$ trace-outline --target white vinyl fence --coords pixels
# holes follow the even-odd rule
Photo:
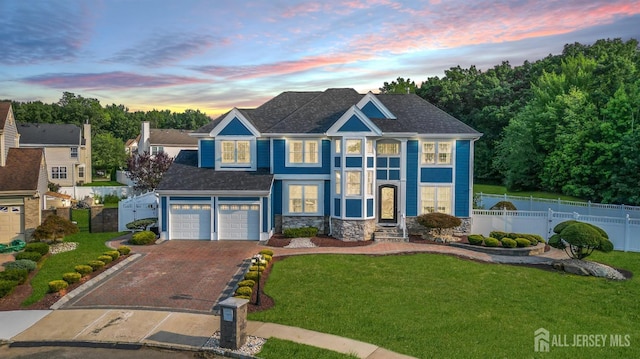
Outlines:
[[[97,196],[103,197],[106,195],[116,195],[121,198],[124,197],[128,197],[132,192],[132,188],[127,186],[97,186],[93,187],[85,186],[74,186],[68,187],[64,186],[60,188],[59,193],[66,194],[77,200],[82,200],[88,197],[93,198]]]
[[[139,219],[152,218],[158,218],[158,198],[155,192],[148,192],[139,196],[135,196],[119,201],[118,218],[118,231],[127,231],[126,224]]]
[[[508,201],[514,204],[518,210],[529,211],[546,211],[550,209],[557,212],[563,212],[576,213],[584,215],[625,218],[628,214],[630,218],[640,218],[640,207],[636,206],[597,203],[587,202],[569,201],[557,199],[548,199],[531,197],[503,195],[477,193],[475,198],[477,206],[484,209],[488,209],[500,201]]]
[[[640,252],[640,219],[632,218],[628,215],[622,218],[587,215],[582,215],[578,213],[562,212],[556,212],[550,209],[545,211],[532,211],[482,210],[473,209],[471,233],[488,236],[491,231],[497,231],[538,234],[547,240],[553,233],[553,228],[559,223],[573,219],[593,224],[606,231],[616,250]]]

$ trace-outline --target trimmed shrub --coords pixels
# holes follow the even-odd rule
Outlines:
[[[103,253],[103,255],[106,255],[111,257],[113,261],[117,260],[120,256],[120,253],[116,250],[111,250],[113,251],[108,251]]]
[[[100,256],[96,259],[105,263],[105,265],[111,263],[113,260],[111,256],[107,255],[102,255]]]
[[[62,280],[55,280],[48,283],[50,292],[58,292],[68,287],[68,283],[66,281]]]
[[[70,272],[62,274],[63,280],[68,283],[71,284],[79,282],[82,276],[80,273],[76,272]]]
[[[513,239],[506,237],[501,240],[501,242],[503,247],[510,248],[514,248],[517,246],[517,242]]]
[[[249,267],[249,271],[258,271],[263,272],[265,270],[265,266],[264,265],[256,266],[258,265],[253,265]]]
[[[518,248],[519,247],[525,247],[530,246],[531,242],[528,240],[524,238],[516,238],[515,240]]]
[[[314,237],[316,236],[318,232],[318,228],[314,227],[302,227],[300,228],[286,228],[283,232],[284,236],[289,238],[306,237]]]
[[[142,219],[136,220],[127,224],[126,223],[126,228],[132,230],[142,231],[143,230],[147,230],[149,226],[150,226],[154,224],[159,220],[156,218],[145,218],[147,219]]]
[[[259,254],[264,255],[262,256],[266,255],[273,256],[274,253],[273,250],[269,249],[263,249],[259,251]]]
[[[580,223],[579,221],[575,220],[567,220],[569,221],[562,222],[556,225],[553,230],[555,234],[556,233],[560,233],[567,227],[571,225],[576,223]]]
[[[86,263],[95,271],[101,269],[105,266],[105,263],[103,261],[97,260],[93,260]]]
[[[546,243],[545,239],[541,236],[536,234],[531,234],[531,236],[535,238],[539,243]]]
[[[34,242],[26,244],[26,245],[24,249],[25,252],[37,252],[41,254],[41,256],[44,256],[49,253],[50,246],[46,243],[42,242]]]
[[[37,264],[35,261],[27,259],[19,259],[17,260],[12,262],[8,262],[3,264],[6,270],[11,269],[26,269],[29,273],[37,268]]]
[[[472,235],[468,235],[467,239],[470,244],[475,245],[481,245],[485,238],[483,237],[485,236],[474,234],[470,234]]]
[[[500,245],[502,243],[497,239],[492,237],[488,237],[484,239],[484,245],[487,247],[496,247]]]
[[[238,286],[241,287],[252,287],[254,286],[256,282],[253,280],[243,280],[239,282],[238,281]]]
[[[501,240],[506,237],[508,238],[508,233],[501,231],[494,231],[490,232],[489,236],[495,238],[499,240]]]
[[[272,256],[271,255],[267,255],[265,254],[264,253],[263,258],[266,262],[270,262],[272,260]]]
[[[94,270],[91,266],[87,265],[76,265],[74,268],[74,270],[80,274],[81,276],[85,276],[93,272]]]
[[[153,232],[149,231],[140,231],[142,232],[137,232],[133,234],[131,239],[128,241],[132,244],[137,245],[147,245],[155,243],[156,239],[156,235]]]
[[[566,221],[557,225],[554,229],[555,234],[549,240],[549,245],[559,249],[564,249],[567,254],[572,258],[579,259],[583,259],[590,255],[595,249],[604,252],[608,252],[613,250],[613,244],[609,241],[608,236],[605,231],[598,227],[588,223],[576,221]]]
[[[122,245],[118,247],[117,250],[120,254],[121,255],[127,255],[131,252],[131,248],[125,245]]]
[[[455,228],[461,225],[462,221],[458,218],[454,216],[443,213],[434,212],[420,215],[416,218],[417,223],[424,227],[431,229],[435,229],[440,236],[443,229]]]
[[[19,252],[14,255],[14,256],[16,260],[24,259],[31,260],[35,262],[39,262],[42,257],[42,255],[38,252]]]
[[[18,287],[18,281],[8,280],[0,280],[0,298],[4,297],[10,294],[17,285]]]
[[[244,299],[250,300],[251,298],[249,296],[241,295],[234,295],[235,298]]]
[[[19,285],[25,283],[28,276],[28,271],[25,269],[8,269],[1,272],[0,273],[0,280],[17,281]]]
[[[499,201],[490,208],[490,210],[501,210],[503,209],[515,211],[517,209],[513,203],[508,201]]]
[[[249,296],[251,296],[253,291],[252,287],[238,287],[236,290],[236,295]]]
[[[37,227],[33,234],[33,238],[38,241],[56,241],[67,235],[76,233],[79,231],[78,227],[66,219],[56,215],[49,215],[40,226]]]
[[[258,278],[258,272],[256,271],[250,271],[246,273],[244,277],[245,280],[252,280],[256,282],[257,282]]]

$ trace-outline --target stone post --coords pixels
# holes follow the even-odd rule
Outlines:
[[[219,303],[221,312],[220,325],[220,346],[227,349],[236,350],[243,346],[246,342],[247,306],[249,300],[231,297]]]

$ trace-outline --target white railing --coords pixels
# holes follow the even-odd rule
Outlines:
[[[403,239],[406,239],[407,237],[407,233],[406,218],[406,214],[404,213],[402,213],[401,217],[401,221],[400,225],[401,225],[403,235]]]
[[[635,219],[628,216],[622,217],[612,217],[588,215],[582,215],[576,212],[556,212],[549,209],[545,211],[527,211],[487,210],[473,210],[471,233],[487,235],[492,231],[497,231],[538,234],[547,239],[553,234],[553,228],[559,223],[572,219],[594,224],[606,231],[616,250],[640,252],[640,219]]]
[[[77,200],[82,200],[88,197],[93,198],[97,196],[103,197],[107,195],[115,195],[121,198],[124,197],[128,197],[132,192],[131,187],[123,186],[97,186],[93,187],[85,186],[62,186],[58,192],[60,193],[69,195],[73,198]]]
[[[596,203],[564,200],[559,199],[550,199],[520,196],[487,194],[481,192],[477,194],[477,205],[481,208],[488,209],[500,201],[508,201],[514,204],[518,210],[533,211],[546,211],[549,209],[559,212],[575,212],[581,215],[589,215],[624,218],[628,215],[632,218],[640,218],[640,207],[636,206]]]

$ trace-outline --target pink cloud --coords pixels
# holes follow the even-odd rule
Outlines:
[[[158,88],[200,83],[209,82],[201,79],[178,76],[149,76],[123,72],[109,72],[107,73],[81,74],[51,74],[41,75],[23,79],[24,83],[41,85],[46,87],[62,89],[106,90],[114,89],[149,88]]]

